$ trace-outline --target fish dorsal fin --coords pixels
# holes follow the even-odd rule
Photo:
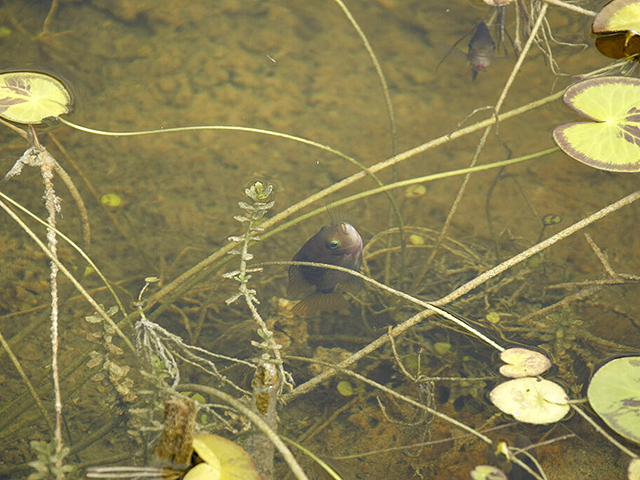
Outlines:
[[[339,291],[335,291],[328,294],[324,294],[320,292],[313,293],[299,302],[293,307],[292,312],[299,315],[303,315],[318,311],[333,311],[348,308],[349,304]]]

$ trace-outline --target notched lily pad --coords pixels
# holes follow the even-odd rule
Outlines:
[[[640,357],[634,356],[614,359],[603,366],[595,373],[588,388],[587,397],[593,409],[609,427],[625,438],[640,443]]]
[[[54,77],[46,74],[35,72],[23,71],[19,72],[8,72],[0,74],[0,117],[13,122],[25,124],[40,124],[51,118],[56,118],[71,111],[72,99],[68,90],[62,82]]]
[[[560,421],[569,411],[568,398],[563,388],[559,385],[548,380],[527,377],[511,380],[500,384],[491,391],[490,398],[493,404],[503,412],[511,415],[518,421],[535,424],[546,424]]]
[[[564,101],[573,109],[594,122],[574,122],[556,127],[553,133],[554,140],[563,151],[576,160],[598,169],[617,172],[640,172],[640,79],[625,77],[602,77],[583,81],[569,87],[564,94]]]
[[[504,351],[500,354],[500,358],[507,364],[500,367],[500,373],[507,377],[516,378],[536,376],[541,374],[550,368],[551,364],[550,360],[543,354],[535,351],[523,348],[512,348]]]

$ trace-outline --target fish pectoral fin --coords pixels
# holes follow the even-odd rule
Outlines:
[[[340,292],[336,290],[328,294],[324,294],[320,292],[313,293],[299,302],[292,308],[292,312],[296,314],[301,315],[319,311],[331,311],[343,309],[349,307],[349,304]]]
[[[342,291],[350,294],[355,295],[359,292],[362,286],[362,282],[360,278],[353,276],[349,275],[346,279],[342,281],[338,284],[338,288]]]
[[[305,279],[302,275],[298,266],[292,265],[289,269],[288,275],[287,298],[299,298],[303,297],[309,293],[309,292],[314,286]]]

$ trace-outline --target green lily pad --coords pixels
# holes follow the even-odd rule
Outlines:
[[[20,72],[8,72],[0,74],[0,117],[13,122],[25,124],[40,124],[51,118],[56,118],[71,111],[72,99],[70,93],[62,82],[52,76],[36,72],[22,71]]]
[[[593,409],[608,426],[627,439],[640,443],[640,356],[616,358],[602,366],[594,375],[588,388],[587,397]]]
[[[554,423],[562,419],[569,411],[568,398],[563,388],[559,385],[548,380],[531,377],[526,377],[507,381],[495,387],[490,394],[490,398],[493,404],[502,411],[513,416],[516,420],[527,423],[538,424]]]
[[[595,122],[575,122],[556,127],[553,133],[554,140],[563,151],[576,160],[598,169],[617,172],[640,172],[640,79],[624,77],[602,77],[583,81],[569,87],[564,95],[564,102],[578,112]]]

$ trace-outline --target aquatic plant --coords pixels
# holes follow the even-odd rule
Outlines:
[[[500,383],[498,354],[502,354],[504,375],[525,377],[500,384],[525,386],[509,395],[541,407],[522,418],[522,405],[502,409],[517,416],[531,439],[547,438],[553,421],[578,431],[595,458],[602,447],[586,428],[593,420],[579,404],[590,373],[603,357],[633,350],[635,307],[628,302],[636,281],[633,239],[624,208],[640,199],[632,178],[589,169],[556,153],[549,134],[570,112],[557,102],[564,90],[545,96],[552,81],[563,87],[570,82],[552,76],[533,52],[538,46],[556,71],[571,60],[553,40],[568,40],[548,10],[569,7],[568,24],[589,11],[559,2],[512,2],[503,12],[518,19],[519,58],[507,81],[493,68],[471,85],[456,72],[455,58],[436,77],[426,67],[436,63],[432,22],[456,26],[440,17],[421,25],[424,2],[377,2],[336,7],[357,30],[332,44],[341,17],[320,18],[301,1],[289,8],[256,2],[212,5],[218,15],[204,15],[198,2],[167,13],[169,2],[151,9],[105,6],[104,32],[114,29],[110,53],[124,60],[116,66],[104,54],[83,54],[83,70],[103,63],[109,79],[80,98],[73,122],[65,112],[52,115],[65,125],[80,127],[84,133],[108,133],[100,138],[46,125],[37,133],[66,159],[83,158],[77,165],[100,183],[89,211],[99,239],[88,253],[75,245],[54,261],[91,306],[77,307],[72,290],[65,291],[62,391],[71,439],[64,462],[146,464],[145,449],[158,428],[158,408],[141,409],[177,392],[196,392],[204,398],[197,424],[239,443],[250,431],[272,442],[299,479],[307,475],[276,432],[284,433],[317,457],[351,456],[329,462],[346,462],[370,478],[394,475],[462,478],[484,462],[484,444],[493,447],[495,433],[484,428],[505,425],[498,408],[481,400]],[[349,312],[294,317],[283,294],[288,261],[318,224],[327,204],[345,205],[356,214],[366,242],[362,274],[351,270],[365,285]],[[32,404],[41,404],[39,416],[48,418],[47,387],[28,362],[48,363],[28,350],[42,330],[25,322],[1,322],[19,351],[11,358],[26,386],[2,407],[1,439],[14,438],[13,431],[32,439]],[[207,21],[221,22],[206,32],[220,45],[245,23],[252,25],[231,56],[249,55],[253,70],[239,66],[221,50],[172,55],[171,40],[189,36]],[[82,6],[71,3],[51,10],[37,45],[55,58],[69,58],[67,24]],[[26,225],[27,211],[12,204],[8,194],[33,209],[35,204],[21,187],[31,180],[23,176],[2,184],[2,210],[37,243],[39,226]],[[28,244],[12,247],[11,279],[17,286],[11,300],[30,298],[20,279],[30,271]],[[424,34],[409,63],[394,60],[401,55],[371,20],[404,38]],[[312,45],[317,56],[312,77],[296,77],[297,55]],[[536,345],[553,368],[531,370],[530,360],[540,358],[526,348],[523,359],[508,357],[520,345]],[[39,300],[0,310],[0,318],[19,318],[41,307]],[[389,132],[370,111],[377,95],[376,80],[382,87]],[[623,455],[635,459],[639,452],[623,445],[594,422]],[[509,443],[501,449],[508,461],[521,462],[521,448]],[[125,199],[117,209],[102,211],[105,192]],[[139,19],[146,26],[144,41],[126,42]],[[295,26],[286,41],[273,40],[275,25]],[[477,26],[476,12],[451,4],[457,15]],[[570,456],[575,451],[572,437],[551,435]],[[487,117],[464,128],[456,124],[470,113]],[[460,447],[436,454],[434,442],[457,442]],[[305,101],[297,105],[294,83],[305,83]],[[270,179],[249,183],[237,211],[239,186],[256,177]],[[353,395],[344,396],[335,386],[348,377]],[[74,216],[65,210],[64,231],[74,232]],[[536,386],[562,386],[562,392],[549,396]],[[328,63],[341,57],[347,59],[333,75]],[[607,325],[626,326],[625,335],[600,325],[600,316]],[[376,77],[362,67],[367,55],[373,61]],[[45,227],[66,241],[70,238],[49,222]],[[144,70],[157,63],[163,70],[146,78]],[[407,187],[423,186],[422,194],[402,195]],[[258,442],[265,463],[274,452]],[[602,65],[580,64],[581,76]],[[134,301],[126,308],[117,297],[124,293]],[[277,205],[271,199],[273,183],[279,184]],[[544,468],[545,445],[535,442]],[[87,424],[98,420],[104,428],[96,433]],[[453,439],[454,429],[474,437]],[[573,238],[588,227],[593,237]],[[355,104],[356,112],[340,110],[342,104]],[[397,453],[408,449],[419,454],[412,458]],[[255,94],[260,103],[242,105]],[[528,473],[544,479],[543,468]],[[26,28],[16,20],[12,32]],[[557,414],[545,417],[551,403]],[[372,189],[360,180],[374,179]],[[83,83],[77,70],[73,82]]]

